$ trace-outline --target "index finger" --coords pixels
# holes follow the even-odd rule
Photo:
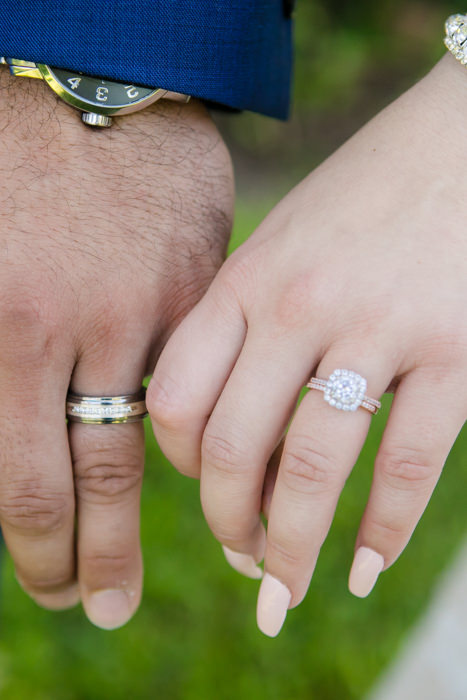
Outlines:
[[[219,294],[219,280],[216,280],[206,295],[191,312],[170,338],[159,359],[147,392],[146,401],[156,439],[164,454],[181,473],[199,478],[201,466],[201,444],[205,426],[242,347],[246,333],[246,325],[240,309],[233,303],[226,303],[226,297]]]

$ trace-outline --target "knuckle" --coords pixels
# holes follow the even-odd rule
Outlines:
[[[109,499],[119,500],[140,488],[143,474],[143,462],[142,455],[130,448],[110,446],[100,446],[90,452],[75,459],[75,488],[78,497],[88,501],[94,499],[98,501]]]
[[[29,534],[40,536],[55,532],[63,527],[69,519],[72,507],[71,498],[64,494],[45,489],[43,485],[37,485],[32,483],[21,485],[16,485],[3,493],[0,502],[0,520],[4,526],[17,531],[25,531]]]
[[[315,309],[320,307],[323,290],[316,274],[309,272],[296,275],[293,279],[288,280],[278,296],[274,300],[271,310],[272,316],[272,326],[278,329],[279,333],[288,332],[292,329],[296,331],[309,326],[311,316],[315,314]]]
[[[287,488],[302,494],[314,494],[325,493],[335,490],[340,482],[340,478],[334,460],[318,447],[306,436],[297,436],[286,450],[284,456],[284,464],[282,477]]]
[[[135,564],[135,554],[132,552],[118,551],[120,552],[99,552],[85,552],[81,555],[82,559],[82,567],[88,572],[94,572],[111,571],[114,575],[118,576],[119,574],[124,575],[133,569]]]
[[[5,293],[0,300],[0,341],[2,349],[2,357],[12,360],[16,363],[41,364],[49,358],[53,342],[59,335],[60,320],[58,303],[55,298],[41,290],[40,294],[25,288],[23,283],[12,287],[9,294]]]
[[[299,552],[293,547],[276,539],[268,539],[267,552],[266,556],[268,561],[274,560],[275,564],[283,564],[287,569],[291,569],[293,570],[303,568],[303,564],[305,559],[305,555]]]
[[[394,518],[391,520],[384,521],[381,517],[376,514],[368,518],[366,525],[368,530],[377,541],[381,541],[385,543],[385,548],[388,549],[388,543],[400,543],[401,539],[406,539],[408,536],[408,530],[406,526],[398,520]]]
[[[384,480],[393,488],[404,490],[411,487],[416,488],[428,484],[432,484],[437,475],[437,471],[432,458],[427,454],[420,450],[405,448],[394,448],[390,451],[386,452],[381,452],[376,459],[375,467],[381,475]]]
[[[162,373],[157,369],[148,387],[146,395],[146,403],[151,419],[155,435],[161,449],[177,471],[183,475],[192,478],[200,478],[200,440],[198,439],[192,449],[191,444],[186,441],[186,425],[192,426],[200,418],[189,411],[189,400],[182,397],[182,391],[179,384],[168,375]]]
[[[146,397],[146,404],[152,420],[163,428],[170,431],[175,430],[184,424],[188,419],[185,407],[185,402],[180,399],[180,389],[178,383],[173,380],[170,376],[161,373],[157,369],[148,387]]]
[[[243,478],[248,467],[248,461],[238,448],[232,441],[213,432],[209,432],[204,435],[202,443],[202,463],[206,463],[224,476],[231,478],[239,479]]]

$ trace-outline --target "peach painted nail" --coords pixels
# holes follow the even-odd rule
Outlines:
[[[274,637],[278,635],[282,627],[286,617],[291,598],[291,593],[288,588],[277,579],[268,573],[265,573],[260,588],[257,606],[257,623],[260,630],[266,635],[270,637]]]
[[[246,576],[253,579],[261,579],[263,575],[263,571],[256,563],[253,556],[233,551],[225,546],[222,546],[223,551],[226,559],[233,569]]]
[[[384,558],[378,552],[366,547],[360,547],[356,552],[354,558],[349,577],[349,588],[350,592],[359,597],[365,597],[371,592],[384,565]]]

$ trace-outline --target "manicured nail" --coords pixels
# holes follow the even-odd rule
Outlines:
[[[266,635],[270,637],[274,637],[278,635],[282,627],[286,617],[291,598],[291,593],[287,587],[268,573],[265,573],[260,587],[257,606],[257,623],[260,630]]]
[[[256,563],[253,556],[233,551],[225,546],[222,547],[225,557],[227,561],[235,570],[244,575],[253,579],[261,579],[263,575],[263,571]]]
[[[365,597],[371,592],[384,565],[384,560],[383,556],[371,549],[366,547],[360,547],[356,552],[354,558],[349,577],[349,588],[350,592],[359,597]]]
[[[122,626],[131,618],[133,611],[130,607],[130,602],[129,597],[126,592],[116,589],[106,589],[91,594],[85,604],[85,610],[88,617],[91,622],[98,627],[108,630],[116,629]]]

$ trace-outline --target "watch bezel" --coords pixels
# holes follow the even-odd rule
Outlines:
[[[54,92],[63,100],[72,106],[82,111],[111,116],[128,114],[144,108],[164,97],[168,91],[161,88],[155,88],[149,95],[126,106],[122,107],[108,106],[85,99],[69,91],[63,85],[54,75],[54,68],[45,64],[41,64],[37,63],[36,65],[43,78]],[[120,81],[110,80],[107,82],[120,83]],[[83,77],[96,78],[98,76],[85,76]]]

